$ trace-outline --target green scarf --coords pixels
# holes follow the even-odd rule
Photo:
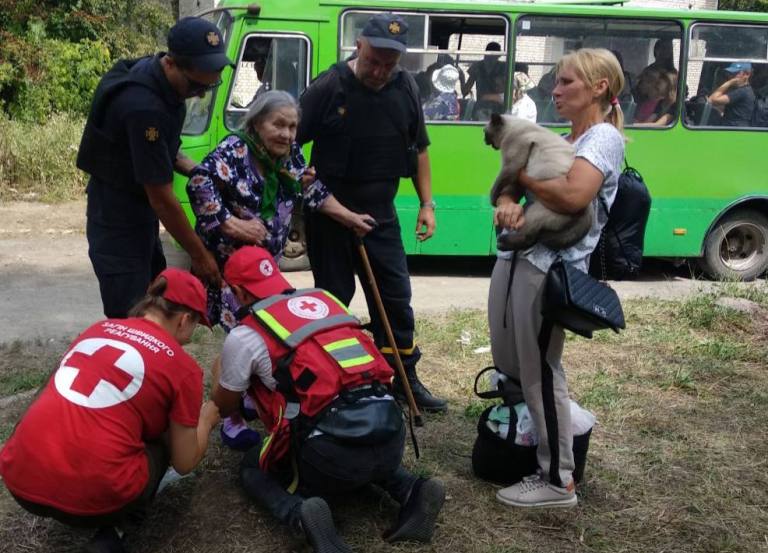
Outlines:
[[[276,199],[278,191],[281,186],[286,189],[294,196],[301,193],[301,184],[291,174],[284,165],[288,155],[276,160],[271,156],[258,136],[254,138],[242,131],[233,133],[246,144],[250,152],[260,163],[263,170],[264,188],[261,203],[261,216],[264,221],[269,221],[274,217],[276,210]]]

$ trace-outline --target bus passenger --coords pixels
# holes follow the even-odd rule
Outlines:
[[[617,97],[624,85],[623,74],[615,56],[605,49],[581,49],[563,57],[556,66],[556,84],[552,92],[558,113],[571,122],[571,133],[566,138],[575,147],[576,159],[570,171],[563,177],[546,181],[535,181],[522,170],[520,177],[527,201],[541,201],[552,210],[568,213],[578,212],[591,203],[597,215],[588,234],[572,247],[555,253],[539,243],[524,252],[499,252],[489,291],[488,312],[493,363],[519,385],[517,401],[525,400],[540,438],[537,450],[538,472],[497,493],[498,502],[517,507],[573,507],[577,502],[572,472],[574,468],[569,398],[565,375],[561,362],[564,340],[564,330],[556,325],[542,353],[539,347],[539,333],[542,326],[543,288],[547,271],[558,255],[586,273],[590,255],[599,240],[601,229],[607,221],[607,214],[598,201],[598,195],[610,206],[614,200],[624,155],[623,120]],[[520,198],[501,195],[494,212],[494,223],[500,227],[518,229],[526,223]],[[550,366],[553,377],[551,381],[542,381],[542,356]]]
[[[434,478],[419,478],[401,466],[406,431],[401,410],[394,401],[390,388],[393,371],[347,309],[325,291],[314,289],[295,291],[283,277],[269,252],[249,245],[232,254],[224,268],[224,276],[243,306],[257,303],[227,337],[223,347],[219,374],[215,374],[212,396],[224,415],[237,411],[242,393],[247,392],[270,435],[263,448],[257,445],[244,455],[240,468],[240,481],[246,493],[285,525],[303,532],[316,553],[342,553],[352,551],[336,533],[329,507],[321,496],[351,492],[373,483],[383,488],[401,506],[398,519],[384,537],[387,542],[412,541],[430,542],[445,496],[444,483]]]
[[[504,109],[504,92],[506,87],[507,69],[507,64],[500,60],[500,55],[486,54],[483,59],[472,64],[468,70],[468,79],[462,86],[462,95],[465,96],[471,92],[473,85],[477,84],[477,99],[474,109],[473,120],[489,120],[491,113],[501,113]],[[485,48],[486,52],[500,52],[502,48],[498,42],[489,42]]]
[[[398,64],[406,49],[408,25],[402,17],[389,13],[379,13],[370,18],[356,41],[356,57],[341,61],[315,79],[300,98],[303,115],[297,136],[300,145],[313,140],[312,162],[320,179],[346,207],[357,213],[367,214],[377,225],[364,236],[365,245],[400,354],[418,406],[427,411],[445,411],[448,402],[431,394],[417,376],[416,365],[422,354],[414,341],[414,315],[411,306],[411,287],[399,222],[394,202],[401,177],[411,177],[420,202],[416,220],[415,236],[420,242],[429,239],[435,231],[435,204],[432,200],[430,165],[427,149],[429,142],[416,83]],[[360,273],[375,342],[391,364],[394,359],[357,251],[356,240],[348,228],[322,213],[310,212],[306,218],[308,251],[316,286],[329,291],[348,306],[355,294],[355,273]],[[401,386],[396,377],[395,394],[403,394]]]
[[[426,119],[431,121],[440,120],[454,121],[459,119],[459,102],[456,87],[459,81],[460,70],[452,65],[448,64],[434,71],[431,78],[432,86],[436,92],[425,104],[423,110]]]
[[[314,171],[306,165],[301,149],[295,141],[299,112],[296,100],[287,91],[274,90],[261,93],[251,105],[245,117],[242,129],[228,136],[192,171],[187,190],[192,208],[197,218],[196,230],[205,245],[215,258],[221,270],[232,252],[245,245],[263,245],[276,260],[282,256],[288,236],[294,209],[304,203],[309,209],[319,210],[343,225],[361,232],[370,230],[363,216],[349,210],[340,204],[320,181],[314,179]],[[228,332],[237,325],[236,314],[241,307],[231,289],[225,285],[208,287],[208,312],[210,320]],[[242,421],[227,419],[222,426],[222,441],[230,447],[247,449],[261,438]]]
[[[207,324],[205,290],[198,279],[186,272],[171,267],[160,274],[126,319],[109,319],[96,323],[79,335],[22,419],[0,453],[0,474],[8,490],[26,511],[76,527],[101,528],[84,549],[90,553],[123,553],[123,526],[133,513],[141,513],[152,499],[170,464],[180,475],[190,472],[204,457],[211,429],[219,422],[219,410],[211,400],[203,404],[203,370],[180,346],[189,342],[197,323]]]
[[[727,126],[750,127],[755,104],[755,95],[749,81],[752,74],[752,65],[748,62],[735,62],[724,68],[730,77],[722,84],[708,97],[708,101],[723,112],[723,124]]]

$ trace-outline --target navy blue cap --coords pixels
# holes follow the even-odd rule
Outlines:
[[[375,48],[393,49],[402,52],[406,52],[408,24],[401,16],[386,12],[374,15],[368,21],[360,34]]]
[[[225,42],[219,29],[211,22],[205,19],[196,17],[186,17],[179,20],[169,31],[167,41],[170,54],[184,57],[188,59],[195,70],[211,73],[221,71],[224,67],[233,65],[225,52]]]

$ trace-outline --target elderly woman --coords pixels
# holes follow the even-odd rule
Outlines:
[[[543,320],[541,314],[546,273],[558,255],[577,268],[586,271],[590,254],[596,246],[608,216],[601,204],[611,205],[615,197],[624,154],[623,119],[617,96],[624,87],[623,73],[615,56],[605,49],[581,49],[562,58],[556,68],[556,78],[553,96],[558,113],[571,122],[570,134],[565,138],[574,146],[576,159],[566,176],[544,181],[535,180],[522,171],[520,177],[527,202],[541,202],[553,211],[575,214],[592,204],[597,215],[588,233],[572,247],[556,252],[539,243],[519,253],[500,252],[493,271],[489,295],[489,321],[493,362],[517,387],[518,401],[524,398],[539,436],[537,452],[538,472],[507,488],[499,490],[496,497],[502,503],[518,507],[572,507],[577,503],[572,472],[574,468],[569,394],[561,359],[564,342],[564,330],[555,325],[547,343],[539,345],[539,335]],[[520,229],[526,224],[521,198],[502,193],[494,212],[494,223],[503,228]],[[551,378],[542,379],[542,359],[551,367]]]
[[[335,199],[321,182],[314,179],[314,169],[308,168],[295,138],[299,117],[298,104],[288,92],[273,90],[259,95],[249,109],[241,131],[228,135],[193,171],[186,188],[196,217],[196,230],[221,267],[235,250],[244,245],[258,245],[264,247],[277,259],[283,254],[294,209],[302,200],[308,208],[326,213],[348,227],[363,234],[371,229],[366,221],[373,218],[347,210]],[[225,287],[221,290],[209,288],[209,319],[229,331],[237,325],[236,313],[240,306],[229,288]]]
[[[295,138],[299,119],[299,109],[293,96],[284,91],[274,90],[258,95],[247,112],[242,129],[228,136],[193,170],[187,188],[193,211],[197,217],[196,230],[206,246],[213,254],[221,269],[232,253],[244,245],[257,245],[265,248],[277,259],[283,254],[294,209],[302,200],[309,209],[321,211],[362,236],[373,228],[366,222],[373,217],[352,212],[340,204],[320,181],[315,180],[313,168],[308,168]],[[237,314],[241,307],[231,289],[225,285],[222,289],[208,287],[208,316],[213,324],[219,323],[227,333],[238,324]],[[221,437],[228,446],[246,450],[259,439],[258,433],[250,430],[238,417],[224,420]]]

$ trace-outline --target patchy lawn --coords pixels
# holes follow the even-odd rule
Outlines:
[[[598,425],[592,435],[584,482],[579,488],[579,507],[568,511],[520,511],[495,503],[496,486],[473,479],[470,462],[477,415],[487,403],[472,396],[474,374],[490,363],[490,354],[472,352],[488,343],[484,312],[460,311],[419,321],[418,336],[424,355],[420,372],[433,391],[450,398],[451,411],[445,416],[426,416],[426,427],[417,430],[423,457],[417,461],[409,448],[404,463],[417,472],[445,479],[449,495],[431,546],[385,544],[379,537],[396,515],[397,506],[374,489],[333,503],[338,530],[357,552],[448,552],[497,553],[530,552],[768,552],[768,357],[765,312],[748,315],[715,305],[716,295],[705,295],[686,302],[633,301],[626,304],[628,330],[620,335],[601,333],[591,341],[568,335],[565,363],[573,397],[597,414]],[[309,551],[303,541],[275,524],[266,513],[251,505],[239,491],[235,477],[240,454],[223,449],[215,434],[206,459],[194,475],[164,490],[144,526],[129,535],[128,544],[133,552],[242,552]],[[78,552],[88,535],[24,513],[3,488],[0,494],[0,551]],[[67,344],[56,341],[44,343],[18,343],[0,347],[0,397],[39,385]],[[218,351],[223,335],[198,331],[188,350],[207,368]],[[19,401],[0,411],[0,439],[7,437],[25,402]],[[768,310],[768,293],[763,288],[740,292],[725,284],[719,294],[745,294]]]

